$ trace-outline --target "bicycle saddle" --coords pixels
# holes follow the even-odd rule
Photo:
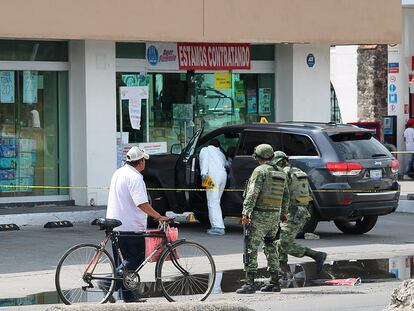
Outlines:
[[[99,226],[100,226],[101,229],[104,229],[110,231],[116,227],[117,227],[123,224],[122,223],[120,220],[114,219],[102,218],[98,218],[95,224]]]

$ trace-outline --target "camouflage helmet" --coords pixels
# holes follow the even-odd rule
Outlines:
[[[274,155],[275,158],[284,159],[288,160],[288,156],[282,151],[276,151],[275,150]]]
[[[267,144],[261,144],[257,146],[256,145],[255,150],[253,155],[255,158],[257,157],[264,160],[269,160],[273,158],[274,154],[273,148],[271,145]]]

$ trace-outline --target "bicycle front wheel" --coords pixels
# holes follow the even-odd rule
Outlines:
[[[64,254],[57,266],[55,277],[55,283],[58,295],[65,304],[85,303],[89,302],[94,303],[105,303],[113,293],[115,282],[115,267],[113,259],[105,249],[101,250],[99,246],[91,244],[81,244],[73,247]]]
[[[159,282],[163,295],[170,301],[204,301],[210,294],[214,285],[216,273],[214,261],[210,253],[202,246],[194,242],[186,241],[174,243],[169,249],[167,249],[159,259],[157,264],[156,277]]]

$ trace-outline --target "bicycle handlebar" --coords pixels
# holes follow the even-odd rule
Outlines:
[[[169,220],[167,221],[159,221],[159,228],[163,230],[168,226],[175,225],[179,224],[173,220],[175,220],[174,216],[173,218],[169,218]]]

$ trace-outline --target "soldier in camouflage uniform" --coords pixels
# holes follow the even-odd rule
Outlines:
[[[281,232],[278,242],[278,248],[280,264],[282,271],[286,272],[290,271],[288,264],[288,254],[297,257],[301,257],[308,256],[314,259],[316,263],[318,274],[322,271],[324,262],[327,256],[327,253],[315,251],[299,244],[294,242],[298,233],[302,231],[305,225],[311,216],[309,209],[309,204],[312,199],[311,197],[307,174],[298,168],[290,165],[286,154],[281,151],[274,152],[274,158],[271,163],[277,165],[282,168],[287,175],[287,183],[290,195],[288,214],[288,221],[280,225]]]
[[[287,205],[289,201],[289,195],[286,185],[286,174],[278,167],[269,164],[274,155],[272,146],[265,144],[261,144],[255,148],[254,156],[260,165],[256,167],[249,179],[244,198],[242,216],[242,223],[245,225],[249,224],[249,233],[246,243],[247,260],[245,262],[246,284],[235,292],[242,294],[250,294],[255,292],[254,282],[255,276],[258,266],[257,259],[258,247],[263,242],[268,264],[268,270],[270,273],[270,283],[261,288],[261,291],[268,292],[280,292],[279,279],[279,262],[276,238],[280,219],[286,220],[287,209]]]

